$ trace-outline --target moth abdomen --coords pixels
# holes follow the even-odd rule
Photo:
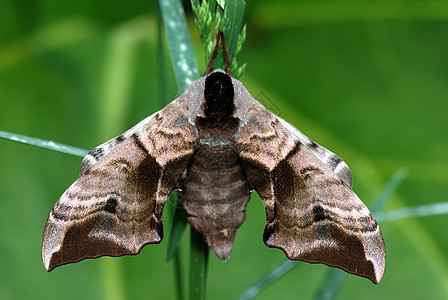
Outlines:
[[[249,183],[240,163],[238,155],[233,148],[232,143],[228,142],[220,145],[212,145],[208,143],[199,143],[195,154],[192,159],[187,171],[187,177],[182,186],[182,190],[179,194],[180,202],[186,210],[189,216],[188,221],[195,229],[204,235],[206,241],[215,254],[222,260],[228,260],[236,231],[241,225],[245,218],[245,207],[250,197]]]
[[[230,203],[235,199],[249,195],[249,183],[243,169],[240,164],[238,156],[231,145],[219,146],[200,145],[197,150],[191,161],[187,171],[187,177],[183,183],[182,192],[182,198],[184,201],[204,203],[209,202],[220,202],[225,203],[226,201]]]

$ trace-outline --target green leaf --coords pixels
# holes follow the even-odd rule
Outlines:
[[[232,60],[231,61],[231,68],[234,78],[239,78],[243,73],[245,69],[247,64],[245,62],[243,65],[239,66],[238,65],[237,57],[241,51],[246,39],[246,35],[247,27],[248,26],[244,25],[238,37],[235,50],[235,54]]]
[[[196,229],[191,228],[191,243],[190,278],[190,300],[205,300],[205,293],[206,279],[208,259],[209,247],[205,242],[203,236],[195,230]]]
[[[400,220],[408,218],[422,217],[440,215],[448,214],[448,202],[444,202],[440,203],[434,203],[427,205],[423,205],[415,207],[405,207],[398,209],[390,211],[384,212],[380,212],[376,214],[376,217],[379,222],[387,222]]]
[[[216,37],[212,38],[213,34],[221,30],[224,32],[229,59],[232,66],[232,70],[241,74],[244,67],[238,67],[236,62],[237,48],[240,50],[244,42],[246,33],[245,28],[241,33],[240,30],[245,8],[245,2],[242,0],[231,0],[221,1],[205,0],[200,3],[199,0],[192,0],[191,3],[196,25],[204,48],[206,63],[208,62],[215,46],[216,42]],[[225,69],[225,62],[221,51],[218,53],[213,62],[213,69],[221,68]],[[211,26],[213,23],[214,27]]]
[[[216,1],[221,8],[224,9],[225,5],[225,0],[216,0]]]
[[[232,72],[236,72],[240,76],[245,66],[238,68],[236,60],[236,51],[239,38],[241,43],[240,42],[239,48],[241,48],[246,35],[245,31],[240,34],[240,30],[246,5],[244,0],[226,0],[224,4],[224,9],[222,19],[221,18],[220,9],[217,9],[215,20],[216,24],[218,20],[221,25],[215,24],[221,28],[214,28],[217,30],[221,29],[224,33],[225,41],[229,60],[232,66]],[[225,69],[225,62],[222,53],[219,51],[213,63],[213,69],[221,68]]]
[[[177,297],[178,300],[184,300],[184,283],[181,260],[180,250],[180,243],[187,224],[187,215],[184,209],[176,205],[176,206],[169,208],[174,208],[170,211],[172,218],[172,225],[168,241],[166,261],[167,263],[173,259],[174,275]],[[172,193],[168,202],[169,203],[177,203],[177,199],[176,194]]]
[[[231,62],[234,56],[237,42],[243,18],[246,5],[245,0],[226,0],[225,3],[224,13],[223,20],[223,30],[226,41],[227,53],[228,51],[229,59]]]
[[[173,218],[173,222],[171,230],[168,244],[167,249],[167,255],[166,260],[167,264],[171,259],[178,250],[179,246],[181,240],[187,224],[187,215],[185,209],[180,207],[176,206]],[[170,199],[170,203],[175,203],[178,201],[173,200],[172,202]],[[172,197],[175,198],[177,197]]]
[[[323,281],[315,294],[314,299],[319,300],[325,300],[334,299],[339,292],[347,276],[347,273],[337,268],[331,268],[327,273]]]
[[[160,0],[159,2],[166,30],[171,58],[179,92],[184,92],[191,83],[198,78],[198,69],[194,54],[193,47],[187,24],[184,10],[182,6],[182,2],[178,0]]]
[[[6,139],[34,146],[68,154],[80,157],[84,157],[88,152],[87,150],[50,141],[18,134],[2,131],[0,131],[0,137]]]
[[[288,260],[276,266],[269,272],[257,282],[247,289],[239,296],[235,300],[244,300],[253,299],[261,293],[265,289],[277,280],[285,275],[291,271],[291,270],[300,265],[300,262]]]
[[[371,208],[372,213],[375,215],[382,210],[387,201],[388,201],[393,194],[398,188],[405,179],[407,176],[407,171],[404,169],[399,169],[394,173],[392,177],[383,189],[381,193],[376,199],[373,203],[374,203]]]

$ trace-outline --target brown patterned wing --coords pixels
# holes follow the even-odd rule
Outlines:
[[[351,189],[351,174],[349,168],[341,158],[312,141],[291,125],[273,114],[252,98],[239,82],[234,82],[237,92],[236,104],[241,109],[236,112],[242,125],[236,135],[237,146],[243,167],[252,186],[260,196],[266,208],[267,221],[263,239],[268,246],[282,249],[290,259],[323,264],[340,268],[350,273],[369,278],[376,284],[381,280],[385,266],[385,246],[379,226],[367,208]]]
[[[374,283],[378,283],[382,277],[385,265],[385,250],[383,238],[378,224],[364,204],[346,184],[325,168],[319,165],[314,158],[302,149],[303,144],[299,144],[270,174],[271,184],[275,201],[273,211],[272,221],[267,224],[264,237],[265,242],[268,246],[282,249],[290,259],[296,259],[314,263],[321,263],[341,268],[348,272],[371,279]]]
[[[58,266],[88,258],[94,258],[105,255],[112,256],[119,256],[127,254],[137,254],[146,243],[160,243],[163,234],[162,225],[162,211],[168,197],[181,179],[194,151],[197,138],[196,130],[191,119],[197,112],[201,98],[196,101],[197,96],[194,91],[195,83],[184,94],[159,112],[154,114],[123,134],[103,144],[89,152],[83,160],[80,178],[67,189],[55,205],[48,218],[44,231],[42,250],[42,257],[45,268],[49,271]]]

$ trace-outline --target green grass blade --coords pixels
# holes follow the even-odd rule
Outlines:
[[[177,299],[179,300],[183,300],[185,299],[184,295],[184,291],[182,265],[179,251],[177,251],[174,258],[174,268],[175,272],[174,276],[175,276],[176,287],[176,291]]]
[[[165,63],[165,55],[164,46],[163,23],[159,4],[156,0],[155,2],[157,21],[157,74],[159,81],[159,87],[158,85],[160,95],[159,97],[160,103],[164,106],[168,104],[170,100],[168,97],[169,92],[166,83],[167,79],[167,75],[166,73],[167,67]]]
[[[184,208],[174,205],[170,205],[170,214],[172,221],[168,244],[167,248],[166,263],[170,262],[173,258],[174,278],[175,288],[176,292],[176,296],[178,300],[185,300],[184,291],[185,281],[183,276],[181,259],[180,250],[180,243],[186,228],[187,222],[187,215]],[[172,193],[169,199],[168,203],[172,204],[177,203],[177,199],[176,194]]]
[[[387,222],[400,220],[408,218],[419,217],[433,216],[438,215],[448,214],[448,202],[444,202],[440,203],[436,203],[414,207],[406,207],[395,210],[385,212],[381,212],[376,215],[377,220],[383,222]]]
[[[285,275],[300,264],[300,263],[296,261],[292,261],[288,260],[274,267],[272,270],[253,285],[244,291],[241,295],[236,298],[236,300],[244,300],[253,299],[261,293],[266,288],[277,280]]]
[[[246,5],[244,0],[226,0],[225,2],[223,19],[222,20],[222,28],[221,28],[224,33],[227,51],[230,62],[232,62],[233,57],[234,57],[239,34]],[[213,69],[222,68],[220,69],[225,69],[225,62],[223,56],[220,51],[213,62]]]
[[[325,300],[334,299],[341,289],[342,285],[347,277],[347,273],[340,269],[336,268],[331,268],[327,273],[324,279],[316,293],[314,297],[315,300]]]
[[[191,250],[190,273],[190,300],[204,300],[205,298],[206,276],[207,272],[208,256],[209,250],[208,246],[205,242],[203,236],[195,230],[196,229],[191,228]]]
[[[374,203],[371,208],[372,213],[375,215],[382,210],[387,201],[389,200],[392,195],[398,188],[405,179],[407,176],[407,171],[404,169],[401,169],[397,170],[389,181],[383,189],[381,193],[376,199],[373,203]]]
[[[186,227],[187,223],[187,215],[185,209],[177,206],[175,209],[172,226],[171,230],[168,244],[167,249],[167,253],[166,262],[168,263],[173,257],[178,250],[180,242]]]
[[[30,145],[51,150],[72,155],[80,157],[84,157],[88,152],[88,150],[83,149],[63,144],[58,143],[51,141],[27,136],[3,131],[0,131],[0,137],[5,139]]]
[[[179,92],[182,93],[194,80],[198,78],[198,68],[194,53],[191,39],[186,21],[184,10],[182,6],[182,2],[178,0],[160,0],[159,2],[166,30],[171,58]]]
[[[243,18],[246,5],[245,0],[226,0],[225,3],[224,13],[223,20],[223,30],[225,37],[227,50],[230,61],[233,59],[235,52],[237,42]]]

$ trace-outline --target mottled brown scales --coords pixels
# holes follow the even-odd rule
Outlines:
[[[181,205],[185,208],[189,216],[188,221],[196,230],[204,235],[206,241],[216,255],[222,260],[227,260],[230,255],[236,231],[241,225],[245,218],[245,207],[250,197],[249,183],[232,144],[212,146],[200,143],[187,171],[187,177],[182,187],[182,192],[178,193]]]
[[[218,72],[210,74],[206,79],[204,94],[204,117],[197,117],[195,121],[199,136],[197,145],[188,167],[186,177],[178,194],[180,203],[186,210],[189,216],[188,221],[190,225],[203,235],[207,243],[215,254],[224,261],[230,257],[236,231],[242,224],[246,216],[245,207],[250,197],[249,182],[241,165],[234,139],[240,121],[232,116],[235,108],[234,97],[234,91],[231,78],[226,74]]]
[[[242,84],[220,69],[197,80],[178,98],[162,109],[119,136],[97,147],[87,154],[82,163],[81,175],[58,200],[50,214],[45,227],[42,248],[42,258],[46,269],[50,270],[60,265],[105,255],[114,256],[137,253],[147,244],[160,242],[163,236],[162,219],[163,208],[171,192],[179,189],[180,203],[187,211],[189,223],[202,234],[210,247],[221,260],[229,259],[236,231],[244,221],[246,205],[252,189],[258,193],[266,209],[266,224],[263,238],[267,246],[281,249],[291,259],[324,264],[340,268],[350,273],[366,277],[376,283],[381,280],[385,266],[385,246],[379,226],[367,208],[351,189],[352,180],[349,168],[341,158],[311,140],[287,122],[270,112],[253,98]]]

